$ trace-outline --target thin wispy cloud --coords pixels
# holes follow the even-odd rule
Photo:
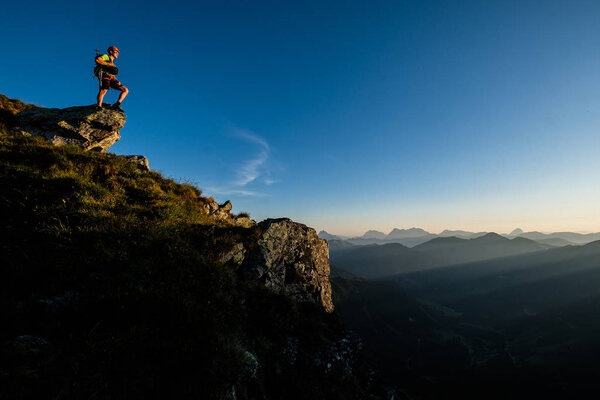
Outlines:
[[[256,158],[249,160],[239,167],[239,168],[236,172],[237,180],[233,183],[237,186],[245,186],[250,183],[254,181],[261,175],[263,167],[269,156],[268,151],[262,150]]]
[[[234,128],[234,132],[233,135],[249,142],[252,142],[260,145],[264,149],[268,152],[270,151],[270,147],[266,140],[252,132],[237,128]]]
[[[269,186],[277,182],[270,177],[271,174],[267,165],[271,155],[271,148],[268,142],[260,136],[252,132],[240,128],[232,127],[229,134],[234,138],[256,145],[257,148],[252,156],[238,164],[233,171],[233,179],[224,186],[207,188],[213,193],[223,195],[234,195],[258,197],[266,195],[260,191],[259,185]],[[252,189],[247,187],[252,185]]]
[[[265,195],[263,194],[252,191],[232,189],[215,187],[207,187],[207,189],[210,193],[218,195],[235,195],[253,197],[262,197]]]

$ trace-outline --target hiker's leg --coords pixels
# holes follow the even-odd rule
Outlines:
[[[100,89],[98,94],[97,97],[97,104],[100,108],[102,105],[103,99],[105,95],[108,91],[108,89]]]
[[[126,86],[121,86],[119,90],[121,90],[121,94],[120,94],[118,99],[117,102],[120,103],[121,103],[128,94],[129,92],[128,88],[124,87]]]

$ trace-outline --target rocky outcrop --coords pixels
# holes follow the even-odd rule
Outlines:
[[[284,293],[298,301],[311,301],[319,303],[329,312],[333,311],[333,304],[331,296],[331,287],[329,279],[330,269],[328,256],[329,252],[327,242],[319,238],[315,230],[286,218],[265,220],[259,224],[259,228],[262,232],[258,240],[258,250],[247,266],[247,271],[263,281],[266,286],[280,293]]]
[[[84,106],[61,109],[40,107],[35,105],[27,104],[15,99],[10,99],[0,94],[0,131],[18,133],[46,138],[49,142],[55,145],[75,145],[81,147],[85,150],[104,152],[120,139],[120,129],[124,126],[126,118],[124,114],[105,108],[99,110],[94,106]],[[148,159],[142,155],[122,155],[124,159],[139,166],[142,171],[150,171]]]
[[[237,267],[247,279],[257,280],[275,292],[284,294],[299,302],[313,302],[319,304],[328,312],[333,312],[332,292],[329,279],[330,269],[328,255],[329,251],[327,242],[319,238],[315,230],[304,225],[287,218],[268,219],[256,225],[244,243],[237,243],[228,251],[222,254],[220,261],[224,263],[229,263]]]
[[[87,150],[104,152],[120,139],[119,131],[125,124],[125,115],[119,112],[103,108],[98,111],[95,106],[82,106],[62,109],[37,107],[32,107],[17,114],[17,129],[24,134],[35,136],[42,136],[55,145],[77,145]]]
[[[219,204],[213,200],[212,200],[205,203],[204,206],[206,213],[210,215],[219,220],[226,221],[233,225],[248,228],[256,225],[256,222],[247,217],[243,216],[236,216],[231,214],[232,207],[232,203],[228,200],[223,204]]]
[[[150,170],[148,158],[142,155],[124,155],[126,156],[121,156],[129,162],[139,165],[142,170],[148,171]]]

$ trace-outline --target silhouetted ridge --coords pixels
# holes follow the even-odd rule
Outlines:
[[[490,232],[482,236],[472,239],[471,240],[475,242],[505,242],[510,240],[494,232]]]
[[[416,246],[413,248],[417,250],[424,249],[431,246],[444,245],[450,245],[455,244],[462,243],[467,241],[467,239],[458,238],[458,237],[451,236],[449,237],[438,237],[430,240],[422,244]]]
[[[382,232],[374,230],[368,230],[362,237],[362,238],[367,239],[385,239],[387,235]]]
[[[598,241],[591,242],[581,247],[584,247],[590,249],[600,249],[600,240],[596,240]]]
[[[402,229],[394,228],[386,237],[386,239],[395,239],[408,238],[424,236],[430,235],[430,233],[420,228],[413,228],[407,229]]]

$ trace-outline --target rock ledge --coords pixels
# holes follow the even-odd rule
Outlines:
[[[89,106],[70,107],[62,109],[37,107],[32,107],[17,114],[18,122],[18,128],[23,134],[35,136],[42,136],[55,145],[77,145],[86,150],[104,152],[120,139],[119,131],[124,126],[126,119],[125,114],[104,108],[99,110],[93,105]]]

